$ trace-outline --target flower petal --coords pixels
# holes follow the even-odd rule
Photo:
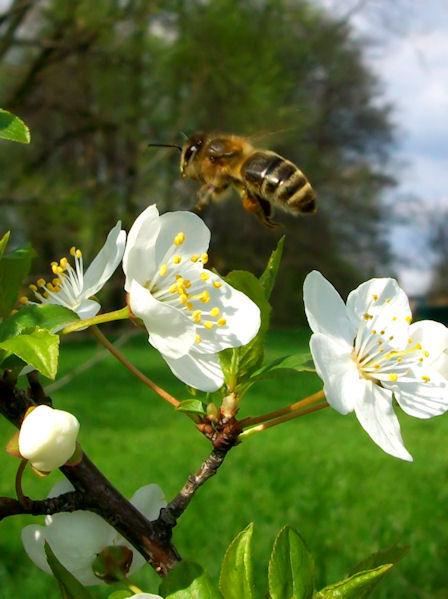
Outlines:
[[[448,328],[439,322],[429,320],[425,320],[411,324],[409,328],[409,334],[412,339],[412,343],[420,343],[423,349],[428,351],[429,355],[428,359],[430,363],[438,359],[448,348]]]
[[[89,299],[83,299],[79,305],[79,306],[73,309],[82,321],[83,320],[88,319],[94,317],[99,311],[101,307],[97,301]],[[77,329],[80,330],[85,330],[83,329]]]
[[[311,336],[310,347],[317,373],[324,380],[324,390],[327,401],[336,410],[343,414],[353,411],[356,396],[363,393],[363,388],[365,384],[365,379],[360,379],[356,365],[351,356],[352,346],[343,341],[338,341],[333,337],[317,333]]]
[[[224,378],[218,357],[214,354],[200,354],[192,351],[188,354],[178,359],[173,359],[163,356],[174,375],[186,384],[203,391],[212,392],[220,388],[224,382]]]
[[[400,425],[392,407],[392,395],[391,391],[380,387],[372,381],[366,381],[364,388],[364,394],[357,396],[355,411],[357,417],[361,425],[375,443],[387,453],[394,456],[407,461],[413,461],[411,456],[404,446],[400,430]]]
[[[165,356],[174,359],[179,358],[187,353],[195,341],[195,328],[193,320],[189,319],[185,313],[174,307],[156,300],[147,289],[142,286],[134,279],[129,288],[131,310],[136,316],[142,319],[149,334],[149,342]]]
[[[47,561],[44,548],[45,540],[45,527],[33,524],[22,529],[21,536],[23,545],[26,552],[30,558],[40,569],[49,574],[52,573]]]
[[[351,322],[348,317],[346,308],[342,299],[334,287],[317,271],[312,271],[305,279],[303,289],[304,302],[306,315],[310,326],[314,333],[321,333],[342,339],[351,344],[355,336],[356,328]]]
[[[160,216],[160,231],[155,246],[155,260],[158,265],[164,263],[167,255],[175,253],[190,260],[191,256],[195,255],[200,256],[208,250],[210,239],[210,231],[201,218],[191,212],[181,211],[166,213]],[[178,233],[183,233],[185,237],[183,241],[176,246],[174,240]]]
[[[390,386],[386,383],[382,383],[394,392],[397,401],[402,409],[408,414],[414,417],[425,419],[445,413],[448,409],[448,381],[438,372],[434,369],[426,367],[423,371],[428,378],[422,379],[420,375],[420,367],[418,366],[410,370],[409,380],[398,379],[396,385]]]
[[[202,341],[193,348],[199,353],[217,353],[225,348],[242,346],[250,342],[257,335],[261,322],[260,311],[257,305],[243,293],[235,289],[215,275],[211,275],[209,280],[215,283],[219,281],[221,285],[218,289],[210,282],[205,288],[209,294],[210,300],[204,308],[202,322],[208,322],[214,325],[209,330],[201,324],[195,328]],[[206,312],[217,308],[219,312],[217,316],[213,317],[208,316]],[[220,327],[216,324],[223,318],[225,323]]]
[[[160,230],[160,220],[158,211],[155,205],[151,205],[140,214],[135,221],[129,232],[126,246],[123,257],[123,269],[126,276],[125,289],[129,292],[131,281],[135,279],[142,284],[151,279],[157,267],[155,260],[155,243]]]
[[[84,296],[88,298],[99,291],[111,276],[122,259],[126,240],[126,234],[124,230],[121,230],[121,223],[119,220],[114,228],[110,231],[104,245],[90,265],[84,275],[83,292]]]

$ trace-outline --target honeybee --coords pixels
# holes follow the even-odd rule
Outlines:
[[[219,135],[196,134],[189,138],[181,149],[180,171],[183,178],[190,178],[203,184],[198,193],[199,201],[196,208],[200,209],[211,200],[223,194],[232,185],[241,196],[243,207],[249,212],[254,214],[267,227],[272,228],[277,225],[272,219],[274,204],[295,215],[315,212],[315,194],[308,180],[298,167],[290,161],[271,151],[254,148],[247,139],[234,135]]]

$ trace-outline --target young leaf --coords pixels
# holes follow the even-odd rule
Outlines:
[[[28,334],[20,334],[0,342],[0,349],[15,355],[50,379],[54,379],[57,372],[59,349],[59,336],[52,334],[45,329],[36,329]]]
[[[238,534],[229,546],[224,557],[221,569],[219,587],[224,599],[253,599],[254,595],[254,587],[252,569],[251,540],[253,531],[253,525],[251,522],[243,531]]]
[[[11,312],[18,297],[23,280],[27,276],[30,269],[32,258],[35,252],[29,247],[20,248],[8,254],[3,254],[0,261],[0,317],[6,318]]]
[[[30,133],[29,129],[22,120],[6,110],[0,109],[0,138],[11,141],[28,144],[30,141]]]
[[[350,576],[364,570],[373,569],[386,563],[395,564],[406,556],[411,546],[403,546],[393,545],[387,548],[382,549],[359,562],[349,573]]]
[[[311,599],[314,588],[315,568],[313,558],[301,536],[291,527],[285,526],[279,533],[275,541],[269,565],[269,590],[271,599]]]
[[[265,270],[261,275],[259,280],[264,290],[265,295],[266,299],[269,299],[276,279],[279,267],[283,253],[284,244],[285,240],[285,235],[279,241],[276,248],[272,253],[269,260]]]
[[[206,410],[202,401],[195,399],[191,399],[189,400],[185,400],[181,402],[179,406],[177,406],[176,410],[193,414],[197,414],[203,416],[206,414]]]
[[[360,572],[344,580],[324,588],[313,596],[313,599],[363,599],[369,596],[378,583],[393,566],[393,564],[385,564],[377,568]]]
[[[5,249],[9,240],[10,235],[10,231],[7,231],[0,240],[0,260],[3,255]]]
[[[194,598],[203,599],[222,599],[222,595],[215,586],[208,575],[201,566],[193,562],[183,561],[164,579],[159,588],[159,593],[167,599],[190,599]]]
[[[253,372],[250,378],[252,381],[270,379],[289,373],[306,371],[309,372],[315,372],[315,368],[309,352],[299,354],[295,354],[279,358],[268,364]]]
[[[65,307],[51,304],[45,304],[41,305],[35,304],[28,304],[0,324],[0,342],[17,335],[30,332],[37,327],[43,329],[51,330],[79,319],[75,313]]]
[[[242,386],[247,380],[253,371],[260,367],[263,361],[265,336],[269,326],[271,307],[266,299],[263,287],[258,279],[250,273],[245,271],[232,271],[226,278],[227,282],[235,288],[243,292],[256,303],[260,310],[261,318],[261,323],[259,331],[253,340],[245,346],[220,352],[220,360],[226,380],[230,387]]]
[[[52,571],[60,586],[61,592],[64,599],[92,599],[91,595],[88,591],[58,560],[47,542],[45,542],[45,552],[47,559],[47,561]]]

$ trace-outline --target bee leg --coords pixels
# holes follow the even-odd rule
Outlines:
[[[272,208],[270,203],[259,196],[250,194],[247,189],[243,189],[240,191],[244,209],[249,212],[254,214],[264,226],[272,229],[277,227],[279,223],[275,223],[271,218],[272,212]]]
[[[198,194],[198,201],[194,209],[200,211],[204,207],[208,205],[214,196],[216,196],[224,192],[228,188],[228,184],[219,186],[212,184],[205,184],[199,189]]]

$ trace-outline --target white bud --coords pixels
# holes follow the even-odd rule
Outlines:
[[[19,449],[22,456],[30,461],[37,470],[44,472],[50,472],[66,463],[72,456],[76,447],[76,441],[80,426],[78,420],[71,414],[65,411],[54,409],[44,405],[39,405],[28,414],[22,424],[19,435]]]

